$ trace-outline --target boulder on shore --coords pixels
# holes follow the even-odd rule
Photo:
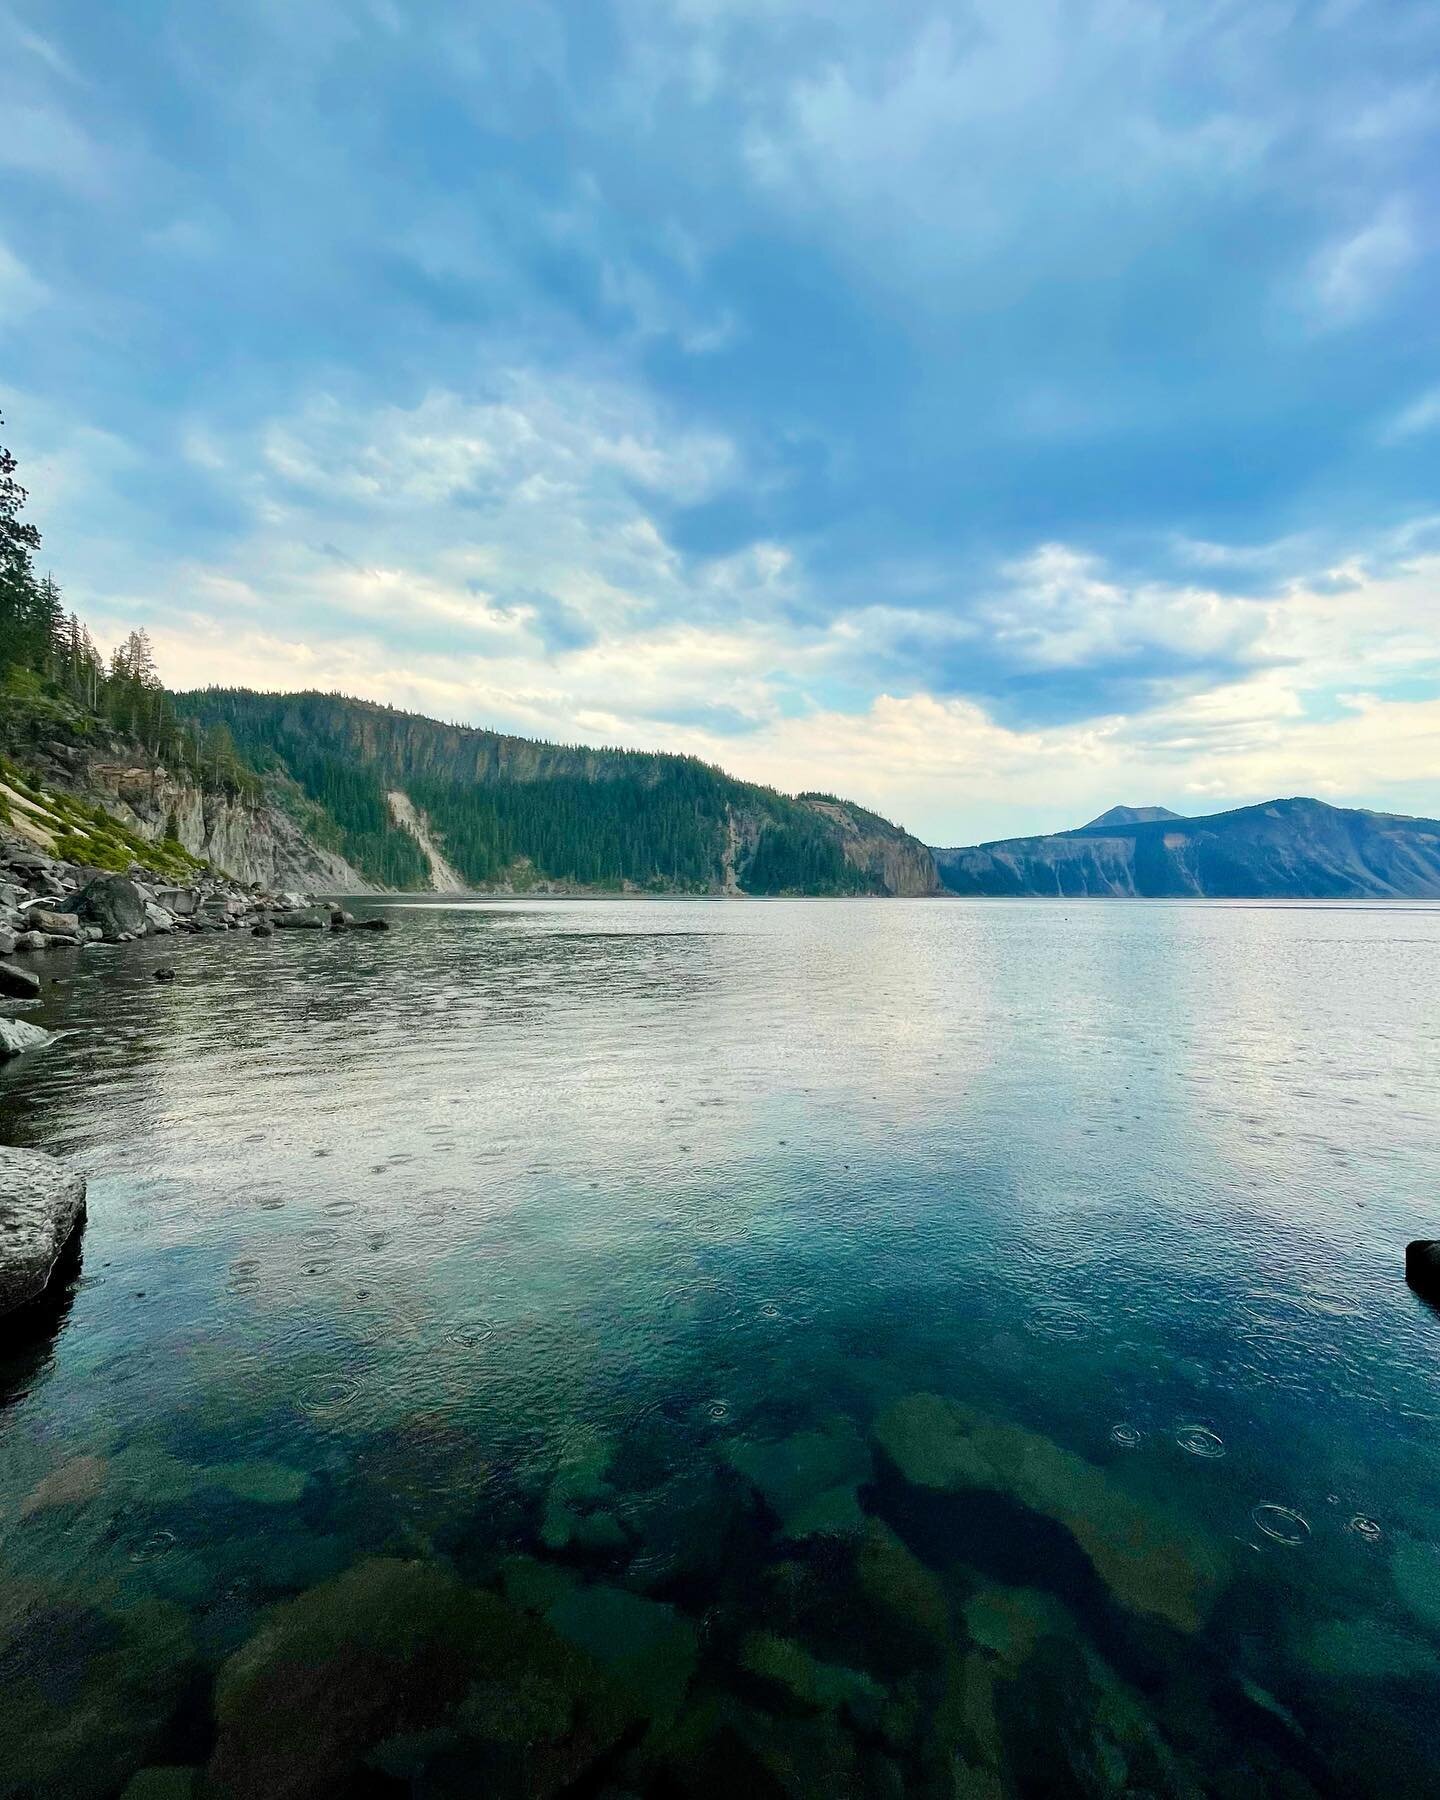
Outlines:
[[[42,1047],[52,1041],[53,1034],[26,1021],[0,1017],[0,1059],[7,1059],[31,1049]]]
[[[105,938],[112,941],[125,936],[144,935],[148,925],[145,904],[133,881],[121,875],[103,874],[94,879],[76,894],[72,903],[74,912],[81,921],[99,926]]]
[[[42,932],[49,936],[78,937],[81,931],[81,920],[76,914],[56,911],[41,907],[31,907],[25,915],[26,921],[30,929]]]
[[[57,1261],[85,1211],[86,1185],[85,1178],[45,1153],[0,1146],[0,1315],[39,1296],[47,1285]]]
[[[303,909],[276,914],[272,922],[277,928],[292,929],[312,929],[319,930],[327,928],[330,922],[328,914],[315,909]]]
[[[0,960],[0,993],[13,998],[30,999],[39,995],[41,985],[39,977],[29,971]]]

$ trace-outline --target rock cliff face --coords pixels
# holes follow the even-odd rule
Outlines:
[[[1291,798],[1195,819],[1167,818],[1098,824],[1065,833],[934,851],[946,890],[969,895],[1263,898],[1411,898],[1440,896],[1440,821],[1340,808],[1309,798]]]
[[[351,894],[370,891],[370,884],[338,854],[313,842],[279,803],[251,804],[224,793],[208,792],[174,778],[165,770],[139,766],[130,761],[98,757],[84,764],[85,787],[105,806],[150,841],[173,834],[186,850],[243,883],[258,883],[268,888],[301,890],[330,889]]]
[[[900,828],[853,803],[815,795],[801,795],[801,804],[835,825],[846,862],[873,879],[879,891],[898,897],[924,897],[943,891],[933,852]]]
[[[47,791],[101,808],[150,845],[172,837],[194,857],[210,862],[239,882],[283,890],[329,890],[348,893],[371,892],[371,885],[341,855],[317,842],[301,822],[309,809],[299,790],[276,781],[258,805],[222,790],[204,788],[146,760],[135,745],[110,730],[67,731],[50,721],[52,736],[7,743]],[[23,832],[33,823],[16,811],[37,812],[21,795],[3,791],[15,826]],[[52,829],[30,834],[43,849],[55,849]]]

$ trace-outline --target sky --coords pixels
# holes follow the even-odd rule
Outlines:
[[[104,643],[143,624],[169,683],[333,688],[531,736],[691,751],[753,780],[849,794],[940,844],[1074,825],[1116,802],[1196,813],[1289,793],[1440,816],[1440,6],[1419,0],[317,0],[0,0],[0,409],[45,538],[43,562]]]

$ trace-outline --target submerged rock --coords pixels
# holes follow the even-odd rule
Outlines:
[[[0,1707],[0,1794],[26,1800],[111,1800],[149,1756],[195,1675],[194,1647],[185,1613],[166,1602],[146,1598],[113,1615],[5,1580],[6,1603],[0,1603],[0,1668],[4,1673],[4,1703]]]
[[[216,1743],[203,1788],[208,1800],[338,1800],[366,1790],[364,1770],[375,1769],[429,1793],[522,1793],[540,1800],[569,1786],[616,1743],[634,1714],[593,1659],[496,1595],[468,1590],[453,1572],[438,1564],[374,1558],[274,1609],[258,1633],[222,1667],[215,1691]]]
[[[885,1692],[878,1682],[864,1672],[819,1660],[798,1643],[769,1632],[753,1632],[743,1641],[740,1654],[741,1667],[749,1674],[780,1689],[793,1700],[816,1711],[846,1711],[862,1728],[874,1728],[884,1708]]]
[[[76,894],[72,903],[74,912],[80,921],[98,926],[107,940],[113,941],[124,936],[144,935],[148,925],[145,904],[134,882],[118,874],[99,875]]]
[[[86,1179],[44,1153],[6,1147],[0,1148],[0,1314],[41,1295],[63,1250],[85,1212]]]
[[[52,1509],[84,1506],[95,1498],[104,1486],[108,1471],[107,1459],[90,1453],[70,1458],[41,1480],[22,1500],[18,1510],[21,1518]]]
[[[697,1659],[699,1643],[693,1626],[672,1606],[603,1584],[575,1588],[559,1597],[546,1611],[545,1620],[565,1638],[596,1660],[648,1718],[672,1716],[685,1693]]]
[[[1298,1635],[1291,1646],[1295,1659],[1310,1672],[1349,1683],[1390,1679],[1435,1681],[1440,1675],[1440,1658],[1429,1644],[1373,1617],[1324,1620]]]
[[[892,1404],[876,1422],[876,1440],[907,1481],[915,1485],[957,1494],[972,1487],[1002,1493],[1066,1528],[1119,1601],[1134,1611],[1153,1615],[1186,1632],[1200,1629],[1229,1574],[1226,1561],[1213,1541],[1162,1507],[1136,1499],[1102,1469],[1043,1436],[932,1394],[915,1394]]]
[[[1440,1632],[1440,1548],[1417,1540],[1406,1539],[1398,1543],[1393,1554],[1391,1568],[1392,1578],[1402,1602],[1410,1613],[1431,1631]]]
[[[947,1652],[950,1634],[949,1608],[941,1582],[888,1527],[877,1520],[870,1522],[856,1561],[856,1577],[867,1608],[884,1620],[888,1635],[911,1661],[938,1660]]]
[[[547,1548],[558,1551],[571,1547],[599,1551],[621,1548],[629,1541],[611,1509],[618,1497],[607,1477],[615,1450],[612,1442],[587,1428],[573,1432],[562,1448],[559,1466],[548,1492],[540,1536]]]
[[[216,1742],[205,1790],[242,1800],[287,1800],[349,1793],[365,1751],[397,1731],[433,1722],[465,1692],[464,1661],[475,1637],[464,1589],[455,1576],[433,1565],[379,1559],[367,1562],[273,1610],[259,1632],[222,1666],[215,1689]]]
[[[137,1771],[123,1791],[120,1800],[193,1800],[198,1791],[198,1783],[201,1771],[192,1767],[173,1765],[151,1767]]]
[[[801,1538],[818,1533],[851,1533],[863,1530],[866,1520],[858,1502],[858,1487],[872,1477],[871,1453],[852,1422],[840,1416],[819,1429],[797,1433],[785,1439],[767,1443],[740,1443],[730,1448],[729,1461],[747,1478],[778,1518],[785,1536]]]

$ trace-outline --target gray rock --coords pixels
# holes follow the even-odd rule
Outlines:
[[[369,917],[355,921],[353,928],[359,930],[366,930],[383,932],[392,929],[389,921],[381,917]]]
[[[81,928],[81,921],[75,914],[58,912],[42,906],[31,907],[26,915],[27,923],[30,929],[41,931],[48,935],[78,936]]]
[[[275,927],[287,929],[325,929],[330,922],[328,914],[315,909],[306,909],[278,914],[273,921]]]
[[[0,1146],[0,1312],[8,1311],[42,1294],[61,1253],[85,1211],[86,1184],[84,1177],[44,1153]]]
[[[34,998],[40,993],[40,978],[27,970],[0,961],[0,993],[17,998]]]
[[[18,940],[17,933],[11,930],[0,927],[0,957],[6,957],[13,954],[17,947]]]
[[[0,1017],[0,1059],[9,1058],[31,1049],[39,1048],[51,1042],[53,1034],[26,1021]]]
[[[82,922],[98,925],[107,939],[145,934],[148,923],[143,902],[134,883],[124,876],[107,874],[95,878],[75,896],[74,910]]]
[[[156,890],[154,896],[156,903],[164,907],[172,914],[179,917],[190,917],[198,908],[200,900],[199,890],[195,888],[171,887],[163,887]]]
[[[26,930],[17,936],[17,949],[36,950],[42,950],[49,947],[51,940],[45,933],[37,930]]]
[[[145,915],[153,934],[165,935],[173,933],[176,927],[176,917],[168,910],[154,901],[145,902]]]

